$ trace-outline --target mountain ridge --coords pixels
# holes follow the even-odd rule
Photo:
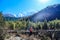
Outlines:
[[[49,6],[38,12],[30,17],[29,16],[30,21],[36,22],[37,21],[45,21],[43,20],[47,19],[47,21],[53,20],[57,18],[58,19],[60,19],[60,4],[56,4],[56,5]],[[54,6],[55,6],[55,7],[54,8]]]

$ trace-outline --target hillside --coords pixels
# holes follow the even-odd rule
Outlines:
[[[53,20],[57,18],[58,19],[60,19],[60,4],[55,4],[57,5],[52,5],[45,8],[40,11],[29,17],[30,20],[34,22],[39,21],[45,21],[43,20],[47,19],[47,21]]]

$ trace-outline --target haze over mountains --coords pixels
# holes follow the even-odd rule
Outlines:
[[[47,19],[47,21],[53,20],[57,18],[58,19],[60,19],[60,4],[57,4],[49,6],[42,10],[33,15],[29,18],[30,20],[35,22],[38,21],[45,21],[43,20]]]
[[[43,20],[47,19],[47,21],[53,20],[57,18],[58,19],[60,19],[60,4],[54,4],[56,5],[52,5],[45,8],[40,11],[39,10],[36,14],[35,12],[34,15],[28,17],[29,20],[34,22],[39,21],[45,21]],[[15,17],[12,15],[7,15],[7,17]],[[4,17],[6,17],[5,14]]]

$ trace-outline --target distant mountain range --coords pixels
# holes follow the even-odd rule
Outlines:
[[[29,19],[29,20],[34,22],[39,21],[45,21],[43,20],[47,19],[47,21],[53,20],[57,18],[58,19],[60,19],[60,4],[54,4],[56,5],[52,5],[45,8],[40,11],[39,11],[36,13],[35,13],[31,16],[26,17],[23,19],[27,18],[25,19]],[[17,20],[21,18],[17,18],[12,15],[8,15],[6,16],[5,14],[4,16],[6,19],[9,18],[12,20],[14,19],[15,20],[16,19]],[[22,18],[23,18],[23,17],[22,16]]]
[[[34,22],[39,21],[44,21],[46,19],[48,21],[53,20],[57,18],[58,19],[60,19],[60,4],[54,4],[56,5],[52,5],[45,8],[40,11],[29,17],[30,20]]]
[[[14,15],[7,13],[2,15],[5,17],[16,17]]]
[[[16,18],[14,15],[7,13],[8,14],[3,14],[4,18],[4,20],[9,21],[14,21],[19,19],[20,18]]]

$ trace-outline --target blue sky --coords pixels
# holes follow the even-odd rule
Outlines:
[[[60,4],[60,0],[46,0],[48,1],[42,0],[0,0],[0,11],[3,11],[3,14],[8,14],[6,13],[11,14],[17,17],[28,16],[34,14],[34,12],[40,11],[41,10],[45,8],[50,5],[59,4]]]

